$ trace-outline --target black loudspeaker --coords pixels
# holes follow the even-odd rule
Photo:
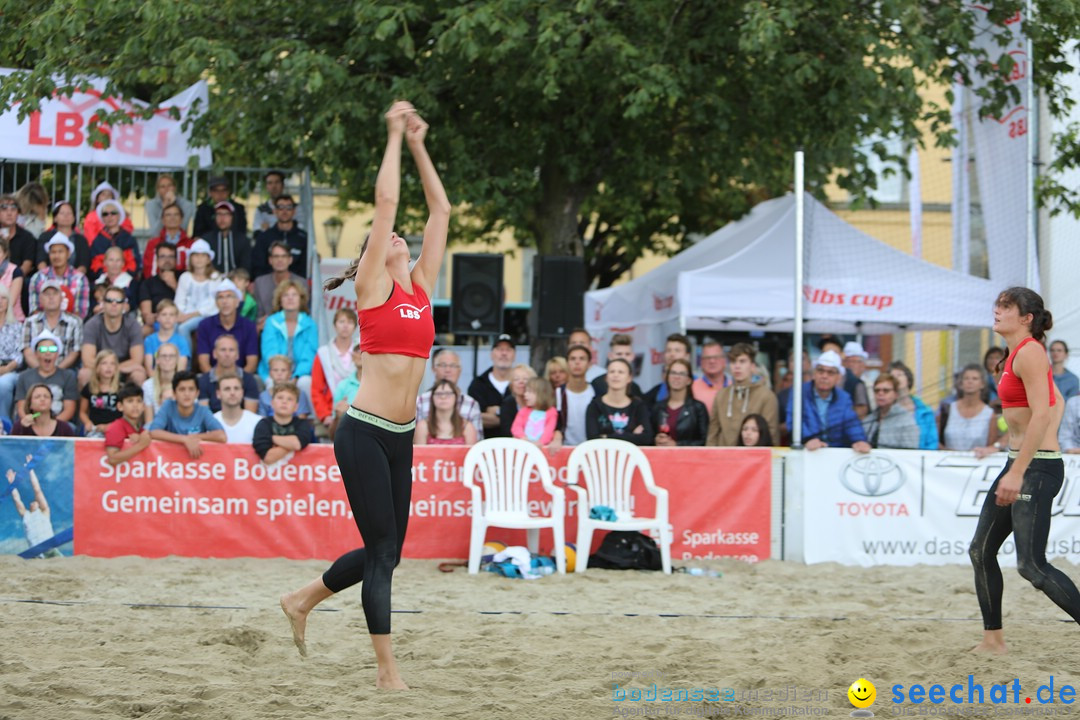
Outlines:
[[[534,262],[532,301],[530,316],[530,333],[533,337],[546,338],[559,338],[567,336],[573,328],[583,326],[583,296],[585,289],[585,267],[583,258],[562,256],[536,256]]]
[[[499,335],[503,328],[503,254],[469,254],[459,253],[453,255],[450,324],[450,332],[462,335]]]

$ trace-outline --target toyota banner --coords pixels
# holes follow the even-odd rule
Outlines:
[[[971,453],[895,450],[875,450],[868,455],[840,449],[821,449],[804,455],[804,555],[806,563],[831,562],[865,566],[969,563],[968,550],[984,500],[1008,458],[1001,452],[979,460]],[[1065,455],[1065,481],[1055,503],[1051,530],[1046,552],[1048,558],[1062,557],[1080,564],[1080,456]],[[1000,550],[1001,565],[1015,566],[1015,548],[1010,535]]]

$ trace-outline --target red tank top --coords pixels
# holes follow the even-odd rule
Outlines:
[[[429,297],[421,286],[414,283],[414,294],[408,294],[395,281],[389,298],[380,306],[359,310],[360,342],[362,352],[373,354],[398,354],[413,357],[428,358],[434,341],[434,325]]]
[[[1019,343],[1005,361],[1004,369],[998,384],[998,393],[1003,408],[1020,407],[1029,407],[1024,382],[1012,372],[1013,360],[1019,350],[1030,341],[1036,341],[1031,337],[1027,337]],[[1052,372],[1052,367],[1048,368],[1049,404],[1052,408],[1056,402]]]

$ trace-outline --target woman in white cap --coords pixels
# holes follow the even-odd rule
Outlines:
[[[84,221],[83,228],[83,234],[91,240],[97,237],[103,227],[103,222],[97,210],[99,204],[107,200],[119,200],[119,194],[115,187],[106,181],[99,184],[92,193],[90,202],[91,208]],[[121,226],[130,233],[134,230],[131,219],[125,216],[121,221]]]
[[[203,318],[215,314],[217,310],[215,295],[221,276],[213,266],[214,252],[205,240],[200,239],[193,242],[188,253],[188,270],[179,277],[175,296],[175,302],[179,311],[179,332],[186,337],[194,332]]]
[[[57,233],[65,235],[71,242],[74,248],[73,254],[69,261],[72,266],[85,275],[89,272],[89,243],[87,239],[78,229],[76,213],[73,204],[66,200],[60,200],[53,205],[52,210],[53,225],[38,237],[36,264],[39,271],[49,267],[48,251],[45,246]]]
[[[140,250],[137,242],[132,234],[122,226],[126,214],[119,202],[112,200],[105,200],[98,205],[97,211],[105,225],[92,241],[90,248],[90,273],[92,282],[104,271],[105,252],[111,247],[120,247],[125,259],[124,269],[134,277],[138,276],[141,271],[142,263]]]

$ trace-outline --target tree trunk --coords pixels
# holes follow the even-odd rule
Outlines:
[[[560,168],[553,165],[541,166],[541,197],[535,209],[534,231],[539,255],[569,256],[582,255],[583,250],[581,240],[578,234],[578,216],[585,194],[584,188],[570,182]]]
[[[579,256],[583,255],[583,246],[578,229],[579,211],[585,195],[584,187],[570,182],[559,168],[553,165],[541,166],[541,183],[542,195],[535,209],[535,218],[532,229],[535,235],[538,255]],[[547,360],[561,352],[563,343],[558,340],[535,338],[531,339],[530,365],[542,376]]]

